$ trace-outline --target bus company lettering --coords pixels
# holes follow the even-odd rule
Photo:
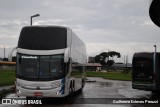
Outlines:
[[[22,58],[29,59],[37,59],[37,57],[35,56],[22,56]]]

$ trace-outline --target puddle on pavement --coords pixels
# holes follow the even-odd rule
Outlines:
[[[98,84],[102,87],[112,87],[113,85],[113,83],[111,82],[101,82]]]
[[[92,82],[86,83],[95,87],[125,87],[129,85],[125,83],[121,83],[117,82],[118,83],[110,82],[101,82],[97,81],[99,82],[95,81],[97,82]]]
[[[94,87],[112,87],[113,85],[113,83],[111,82],[94,82],[90,83],[86,83],[93,86]]]

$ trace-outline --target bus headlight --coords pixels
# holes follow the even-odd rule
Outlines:
[[[61,90],[60,90],[55,93],[58,95],[62,95],[63,94]]]
[[[61,94],[60,93],[60,91],[56,92],[57,95]]]
[[[19,94],[21,94],[21,91],[18,89],[16,89],[16,93]]]

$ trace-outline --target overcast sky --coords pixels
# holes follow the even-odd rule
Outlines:
[[[87,52],[89,56],[94,56],[104,51],[116,51],[121,52],[122,58],[117,61],[123,61],[123,57],[128,55],[130,63],[132,59],[133,53],[141,51],[154,51],[153,45],[156,44],[159,52],[160,48],[160,29],[155,25],[151,21],[149,15],[149,6],[152,0],[0,0],[0,57],[3,57],[3,47],[10,48],[17,46],[18,39],[21,28],[24,26],[30,25],[30,16],[39,13],[41,17],[37,17],[33,19],[33,25],[61,25],[69,27],[85,42],[87,48]]]

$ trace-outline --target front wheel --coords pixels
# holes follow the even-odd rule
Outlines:
[[[69,94],[72,95],[73,95],[74,91],[75,91],[75,87],[73,82],[70,83]]]
[[[84,92],[83,91],[83,89],[85,85],[85,80],[83,78],[82,81],[81,88],[79,90],[80,93]]]

